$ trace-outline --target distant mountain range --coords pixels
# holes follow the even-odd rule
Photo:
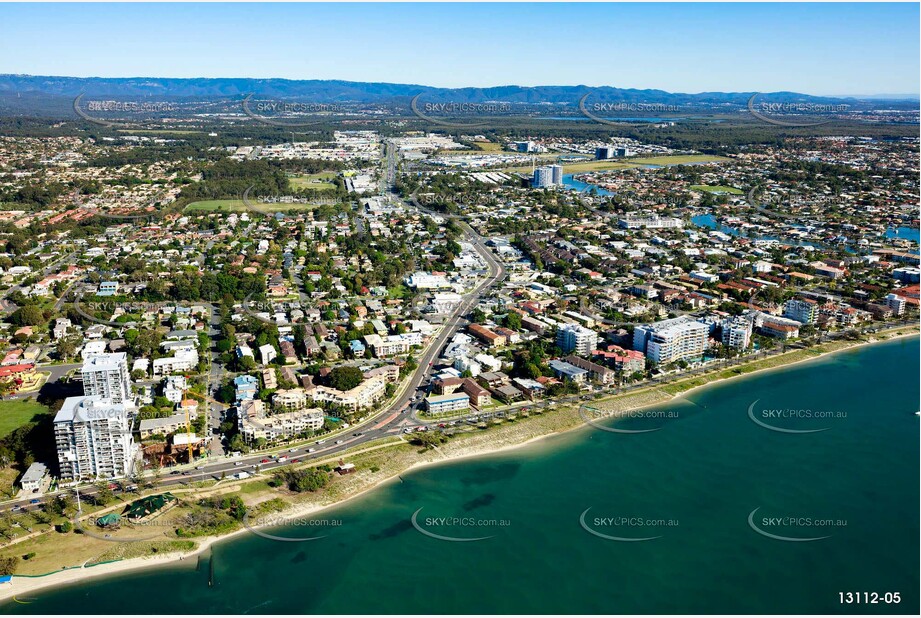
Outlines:
[[[158,78],[152,77],[118,78],[41,76],[0,74],[0,95],[33,98],[37,95],[55,97],[75,97],[81,93],[96,96],[120,96],[136,98],[185,99],[241,98],[251,94],[261,97],[308,100],[319,103],[389,103],[404,102],[421,93],[427,102],[479,103],[489,101],[536,105],[542,104],[575,105],[585,94],[591,94],[593,101],[715,107],[724,106],[735,108],[746,105],[753,92],[732,92],[672,93],[661,90],[625,89],[607,86],[539,86],[533,87],[507,86],[449,89],[419,85],[328,80],[306,80],[231,78]],[[764,97],[775,103],[806,102],[822,103],[845,102],[854,103],[855,97],[821,97],[791,92],[764,93]],[[859,98],[875,105],[886,98],[877,95]],[[906,101],[903,97],[893,95],[891,101]]]

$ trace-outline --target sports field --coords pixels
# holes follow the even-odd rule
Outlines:
[[[0,438],[3,438],[19,427],[33,420],[37,416],[49,414],[48,408],[40,404],[33,402],[10,400],[12,401],[0,401]]]
[[[293,176],[289,177],[289,182],[292,188],[298,190],[302,189],[319,190],[332,190],[336,188],[332,181],[337,174],[333,172],[322,172],[322,173]]]

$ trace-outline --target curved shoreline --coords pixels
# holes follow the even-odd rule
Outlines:
[[[249,531],[244,527],[225,535],[204,537],[196,541],[198,545],[195,549],[185,552],[174,552],[158,556],[132,558],[91,566],[74,567],[44,575],[26,576],[13,574],[11,582],[0,584],[0,601],[12,600],[27,605],[29,600],[15,598],[46,588],[64,586],[99,577],[170,565],[178,566],[185,561],[198,556],[212,547],[215,543],[231,539]],[[488,449],[473,445],[466,453],[462,446],[459,452],[444,455],[444,459],[429,461],[417,461],[397,472],[337,501],[324,505],[308,504],[297,505],[279,514],[289,518],[303,517],[341,506],[397,479],[402,474],[427,467],[459,462],[466,459],[488,457],[525,447],[550,437],[572,432],[585,427],[585,423],[580,422],[570,427],[531,437],[518,442]],[[670,400],[686,396],[696,390],[726,383],[736,379],[757,376],[774,370],[787,369],[809,362],[825,360],[836,354],[870,346],[920,336],[916,326],[910,326],[912,332],[892,336],[883,340],[854,342],[839,349],[823,352],[814,357],[801,359],[732,376],[716,377],[705,383],[671,395],[663,400]]]

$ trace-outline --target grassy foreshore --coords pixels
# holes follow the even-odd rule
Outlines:
[[[394,437],[366,445],[327,461],[309,463],[314,466],[343,459],[356,465],[358,473],[335,478],[326,488],[313,492],[296,493],[269,485],[270,476],[261,476],[245,481],[226,481],[172,491],[181,498],[221,495],[238,495],[249,508],[277,514],[289,520],[308,516],[356,497],[386,482],[397,482],[400,475],[411,469],[467,457],[480,456],[522,446],[538,439],[584,426],[577,404],[561,405],[554,409],[493,423],[486,429],[466,427],[436,449],[425,449]],[[0,558],[35,554],[30,560],[20,562],[12,583],[0,586],[0,598],[28,599],[29,593],[37,589],[125,571],[170,563],[183,559],[193,568],[196,561],[188,559],[205,550],[213,543],[249,531],[239,521],[233,528],[211,536],[180,538],[168,527],[162,527],[162,537],[155,540],[119,543],[73,533],[48,532],[0,549]],[[915,325],[876,333],[872,339],[833,341],[740,365],[592,401],[592,405],[614,411],[628,411],[659,404],[712,384],[816,359],[835,352],[899,337],[916,336],[919,330]],[[177,520],[188,514],[191,506],[187,503],[172,508],[160,516],[169,521]],[[114,504],[96,512],[119,512],[124,504]],[[118,532],[137,536],[137,530]]]

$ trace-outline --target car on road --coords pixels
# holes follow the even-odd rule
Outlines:
[[[178,470],[175,470],[170,473],[172,475],[177,475],[182,474],[182,472]]]
[[[363,435],[363,433],[361,432],[358,432],[351,434],[355,437],[359,437]]]
[[[234,466],[239,466],[243,465],[243,462],[239,461],[234,463]]]
[[[307,449],[308,454],[309,453],[312,453],[316,451],[316,449],[314,448],[311,448]]]
[[[195,470],[203,470],[204,468],[204,466],[202,465],[200,466],[196,466]]]
[[[336,439],[335,444],[339,445],[337,444],[342,444],[343,441],[341,440],[337,440]]]
[[[22,510],[22,506],[18,505],[16,505],[11,508],[12,513],[13,512],[18,512]]]
[[[319,440],[314,444],[321,445],[325,443],[325,440]]]
[[[293,448],[289,449],[289,452],[292,453],[297,452],[298,448],[294,447],[296,448]]]
[[[31,499],[29,502],[29,504],[40,504],[40,500],[38,499]]]
[[[267,459],[262,459],[260,463],[264,464],[269,463],[270,463],[270,460],[266,458]]]
[[[291,461],[291,463],[299,463],[300,461],[301,460],[296,458]]]

